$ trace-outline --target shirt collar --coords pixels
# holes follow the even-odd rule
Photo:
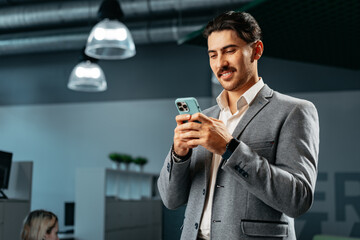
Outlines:
[[[261,77],[260,80],[257,82],[241,96],[240,97],[237,102],[237,106],[238,110],[245,104],[250,105],[250,104],[255,98],[258,93],[264,85],[263,79]],[[216,99],[217,103],[221,110],[222,110],[228,107],[229,106],[226,94],[227,93],[223,90]],[[245,102],[245,103],[243,102],[244,100]]]

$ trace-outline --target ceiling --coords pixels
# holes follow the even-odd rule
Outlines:
[[[360,41],[360,0],[284,0],[255,0],[237,9],[239,11],[246,11],[252,14],[257,20],[263,31],[263,39],[265,47],[264,55],[288,60],[292,60],[356,70],[360,70],[360,48],[357,46]],[[206,42],[202,36],[200,31],[191,33],[179,41],[183,43],[193,44],[206,46]]]
[[[20,54],[75,50],[83,49],[91,29],[98,20],[98,11],[102,2],[101,0],[75,0],[71,1],[51,0],[0,0],[0,56]],[[129,28],[133,37],[135,44],[148,44],[170,42],[176,42],[179,38],[200,28],[206,23],[209,18],[222,11],[238,8],[252,1],[251,0],[136,0],[112,0],[119,2],[123,15],[122,20]]]
[[[283,74],[273,86],[282,92],[347,90],[360,89],[360,81],[359,76],[360,62],[357,58],[360,54],[360,50],[357,44],[360,40],[359,21],[360,1],[356,0],[179,0],[118,0],[124,13],[123,21],[129,28],[132,34],[138,51],[136,57],[123,61],[100,61],[99,65],[103,68],[108,82],[108,90],[101,93],[84,93],[72,91],[66,88],[68,78],[85,44],[91,28],[98,21],[97,12],[102,0],[0,0],[0,105],[9,105],[126,100],[175,97],[183,95],[211,96],[210,84],[204,88],[210,78],[210,71],[205,47],[206,43],[199,33],[209,19],[226,10],[241,10],[250,12],[258,21],[263,30],[265,50],[264,56],[283,60],[289,60],[326,66],[314,77],[311,72],[299,74],[307,81],[297,83],[284,81]],[[279,68],[274,72],[274,62],[281,66],[285,64],[278,61],[268,61],[263,60],[262,67],[262,75],[280,76]],[[328,67],[342,68],[336,74],[344,77],[339,84],[337,77],[321,75]],[[281,74],[287,71],[286,76],[292,76],[297,69],[281,69]],[[329,69],[328,73],[332,74],[333,70]]]
[[[221,12],[228,10],[246,11],[251,13],[258,21],[263,31],[263,40],[265,44],[265,56],[356,70],[360,70],[360,62],[357,58],[360,54],[360,48],[356,46],[360,39],[360,0],[354,0],[221,0],[118,0],[124,14],[123,20],[130,29],[136,44],[148,44],[170,42],[185,43],[206,46],[205,40],[201,35],[201,31],[209,19]],[[102,0],[0,0],[0,56],[41,52],[79,50],[84,47],[90,29],[99,20],[96,15]]]

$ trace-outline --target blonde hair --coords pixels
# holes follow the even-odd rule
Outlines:
[[[46,234],[50,234],[52,230],[56,225],[58,221],[58,220],[57,216],[53,213],[48,211],[42,210],[37,210],[30,212],[28,216],[25,218],[23,226],[21,233],[21,239],[24,240],[42,240],[44,239]]]

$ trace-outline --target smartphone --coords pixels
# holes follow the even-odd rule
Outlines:
[[[179,98],[175,100],[175,104],[180,115],[181,114],[189,114],[191,115],[201,111],[200,107],[197,101],[194,97],[189,97],[185,98]]]

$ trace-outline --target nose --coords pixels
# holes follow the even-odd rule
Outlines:
[[[217,59],[217,61],[216,65],[218,69],[220,69],[228,66],[229,64],[225,56],[221,54],[220,54]]]

